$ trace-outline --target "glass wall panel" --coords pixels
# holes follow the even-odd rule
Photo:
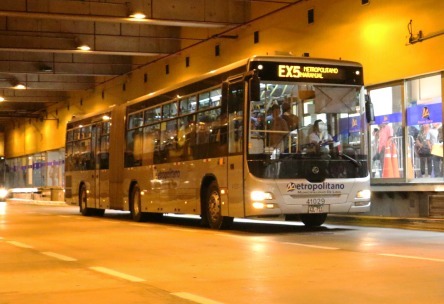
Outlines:
[[[375,116],[375,124],[371,126],[371,141],[372,147],[370,152],[371,162],[371,173],[373,178],[403,178],[405,174],[403,163],[404,149],[403,138],[402,113],[402,85],[396,85],[375,89],[370,91],[371,99],[373,103]]]
[[[434,180],[442,180],[442,159],[443,155],[442,122],[442,106],[441,75],[435,75],[406,81],[405,90],[406,108],[406,118],[409,131],[408,151],[407,156],[409,161],[408,165],[412,167],[408,176],[411,179],[421,178],[421,181]]]

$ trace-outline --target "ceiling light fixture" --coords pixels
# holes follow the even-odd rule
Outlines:
[[[22,90],[26,89],[26,86],[24,84],[20,83],[16,84],[13,88],[18,90]]]
[[[6,101],[5,100],[5,98],[0,96],[0,102]]]
[[[89,51],[92,49],[87,45],[80,45],[82,46],[78,46],[77,49],[83,51]]]
[[[133,13],[135,14],[131,14],[129,17],[135,20],[141,20],[146,18],[146,15],[142,13]]]

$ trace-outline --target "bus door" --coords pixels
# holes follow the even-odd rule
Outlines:
[[[93,149],[95,157],[94,184],[94,192],[95,208],[105,209],[109,207],[109,173],[108,166],[109,168],[107,149],[108,137],[104,135],[103,125],[100,121],[99,123],[93,125],[93,136],[92,140],[93,144]]]
[[[92,153],[92,159],[94,162],[93,171],[91,172],[92,176],[92,179],[90,193],[90,200],[92,203],[93,208],[97,208],[99,205],[100,188],[99,183],[99,173],[97,169],[97,163],[96,158],[98,146],[98,142],[97,142],[99,137],[98,134],[100,134],[100,125],[98,124],[93,124],[92,127],[92,145],[91,149]]]
[[[244,196],[243,190],[244,186],[244,180],[243,176],[244,172],[243,165],[243,150],[244,141],[243,139],[244,121],[243,117],[244,113],[244,97],[245,87],[243,79],[240,81],[228,84],[227,104],[228,124],[228,165],[227,182],[228,188],[229,216],[244,216],[244,210],[243,206]]]

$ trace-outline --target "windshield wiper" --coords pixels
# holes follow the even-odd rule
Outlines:
[[[338,154],[340,155],[338,156],[340,156],[350,161],[357,167],[361,167],[362,165],[363,164],[359,161],[353,158],[346,154],[343,154],[342,152]]]

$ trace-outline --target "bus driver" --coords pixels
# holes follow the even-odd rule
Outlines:
[[[329,134],[328,133],[326,124],[321,120],[319,119],[314,122],[312,133],[309,136],[309,140],[310,144],[316,145],[316,150],[319,146],[319,152],[324,152],[329,151],[329,144],[332,144],[334,141],[331,135]]]

